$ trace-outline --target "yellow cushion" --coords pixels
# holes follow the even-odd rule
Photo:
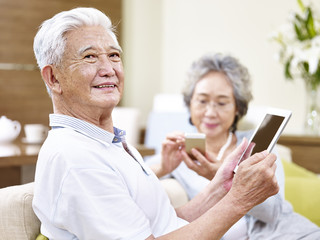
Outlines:
[[[285,175],[285,196],[286,200],[292,204],[294,211],[306,217],[313,222],[319,226],[320,226],[320,178],[315,174],[296,164],[292,162],[282,161],[284,169]]]
[[[48,238],[41,234],[39,234],[36,239],[37,240],[48,240]]]
[[[289,162],[284,160],[282,160],[282,163],[284,168],[285,176],[296,177],[304,177],[318,179],[320,178],[314,173],[298,165],[293,162]]]

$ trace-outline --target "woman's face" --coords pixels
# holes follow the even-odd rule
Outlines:
[[[234,120],[237,111],[232,86],[223,73],[217,72],[209,72],[197,83],[191,100],[190,106],[191,120],[199,132],[206,134],[207,138],[213,138],[225,135],[229,130]]]

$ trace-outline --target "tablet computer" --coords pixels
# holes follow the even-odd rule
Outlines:
[[[234,170],[236,172],[248,147],[251,142],[256,143],[251,154],[253,155],[254,153],[259,152],[266,150],[270,153],[278,140],[285,127],[291,116],[292,112],[288,110],[273,108],[268,108],[262,120],[256,128],[254,132],[248,142],[248,145],[239,160]]]

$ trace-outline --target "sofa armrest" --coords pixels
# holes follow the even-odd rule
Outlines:
[[[188,202],[188,197],[186,192],[179,182],[176,179],[172,178],[165,178],[160,181],[165,190],[169,197],[171,203],[175,208],[183,205]]]
[[[32,207],[33,193],[33,183],[29,183],[21,185],[12,186],[0,189],[0,233],[1,239],[10,239],[29,240],[33,240],[37,237],[40,232],[40,222],[33,211]]]

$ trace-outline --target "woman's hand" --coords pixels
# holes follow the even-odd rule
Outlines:
[[[210,180],[214,177],[216,173],[220,166],[221,166],[222,162],[215,159],[215,157],[211,155],[213,154],[208,153],[207,152],[205,156],[200,152],[196,149],[195,148],[191,149],[193,156],[197,159],[193,160],[186,154],[183,154],[183,160],[187,166],[201,176],[202,176]]]
[[[182,160],[181,150],[184,149],[184,141],[185,143],[184,134],[181,132],[173,132],[175,133],[168,134],[165,140],[163,141],[162,145],[161,158],[161,162],[159,165],[155,166],[151,166],[152,170],[154,171],[158,178],[170,173],[178,167]]]

